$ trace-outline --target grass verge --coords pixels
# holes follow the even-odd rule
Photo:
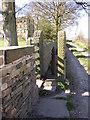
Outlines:
[[[90,59],[87,58],[87,57],[86,57],[82,53],[76,50],[76,48],[70,45],[69,45],[69,43],[67,43],[67,46],[69,48],[69,50],[71,50],[72,52],[78,58],[79,61],[87,71],[90,72]],[[68,72],[68,71],[67,72]],[[68,73],[67,73],[68,74]]]
[[[18,42],[18,46],[25,46],[26,45],[26,41],[22,40],[19,40]],[[4,40],[0,40],[0,47],[4,47]]]

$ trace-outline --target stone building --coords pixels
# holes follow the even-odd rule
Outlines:
[[[34,32],[34,22],[33,18],[29,16],[30,17],[25,16],[27,17],[20,17],[16,19],[17,33],[18,38],[22,38],[25,39],[27,35],[27,37],[32,37]]]
[[[25,39],[26,41],[26,35],[28,37],[32,37],[34,32],[34,21],[32,17],[30,15],[29,17],[25,16],[24,17],[20,17],[16,18],[16,23],[17,33],[18,39]],[[0,38],[3,34],[4,37],[3,26],[3,21],[4,20],[0,21]]]

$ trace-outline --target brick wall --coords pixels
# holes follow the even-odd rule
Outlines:
[[[34,63],[34,59],[33,54],[34,51],[33,46],[29,46],[27,47],[20,47],[10,48],[3,50],[4,56],[4,63],[1,67],[0,65],[0,87],[1,91],[0,93],[0,97],[2,101],[2,113],[3,117],[10,118],[27,118],[28,112],[30,112],[32,109],[33,105],[35,105],[37,101],[39,96],[38,95],[38,89],[36,83],[36,77],[35,73],[36,67]],[[10,56],[11,54],[11,58]]]

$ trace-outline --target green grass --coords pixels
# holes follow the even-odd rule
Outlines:
[[[61,81],[62,82],[58,81],[57,84],[56,88],[57,90],[57,91],[61,89],[61,90],[65,90],[69,88],[70,82],[68,81],[69,82]]]
[[[73,96],[69,95],[66,97],[56,97],[57,100],[65,100],[70,101],[72,97]]]
[[[26,41],[18,41],[19,46],[25,46],[26,45]]]
[[[18,46],[25,46],[26,45],[26,41],[20,40],[18,42]],[[4,40],[0,40],[0,47],[4,47]]]
[[[84,46],[86,45],[79,43],[74,44],[76,45],[80,48],[90,53],[90,46]]]
[[[68,110],[71,111],[76,108],[74,106],[74,105],[71,101],[67,101],[66,105]]]
[[[45,97],[51,94],[50,93],[50,92],[46,90],[40,90],[39,95],[41,97]]]
[[[88,65],[88,61],[90,64],[90,60],[87,59],[89,58],[87,58],[79,52],[73,52],[73,54],[77,57],[80,62],[86,69],[86,70],[90,71],[90,65]]]
[[[74,102],[71,102],[72,97],[73,96],[69,95],[66,97],[57,97],[54,99],[59,100],[63,100],[67,101],[66,106],[69,111],[73,111],[71,110],[75,109],[75,107],[73,103]]]
[[[89,48],[88,47],[89,43],[82,38],[83,39],[78,39],[74,41],[73,40],[73,44],[74,44],[80,48],[86,51],[88,51]]]
[[[56,97],[57,100],[67,100],[67,98],[63,97]]]
[[[86,58],[82,53],[77,51],[74,47],[70,45],[69,47],[68,43],[69,44],[68,42],[67,46],[69,49],[70,50],[71,50],[73,54],[77,57],[79,61],[84,67],[89,73],[90,71],[90,59]]]
[[[4,47],[4,40],[0,40],[0,47]]]

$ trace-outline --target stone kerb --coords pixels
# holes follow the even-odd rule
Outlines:
[[[62,78],[65,79],[66,77],[66,65],[65,54],[66,40],[66,35],[65,31],[59,31],[58,34],[58,44],[57,42],[58,46],[57,44],[58,48],[58,65],[57,68],[58,66],[57,76]]]

